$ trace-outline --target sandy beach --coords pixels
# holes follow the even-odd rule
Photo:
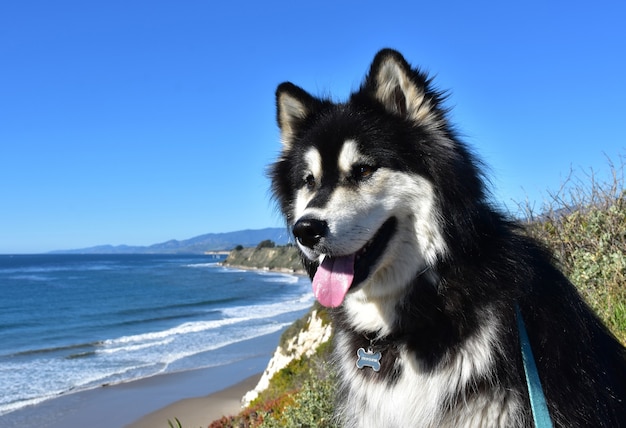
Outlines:
[[[159,375],[139,380],[65,395],[1,416],[0,425],[4,428],[30,427],[45,428],[149,428],[168,428],[168,419],[178,418],[185,428],[207,427],[212,421],[239,412],[240,400],[247,391],[254,388],[278,343],[280,332],[232,345],[223,351],[236,356],[239,350],[252,348],[258,350],[257,356],[240,360],[224,366],[204,368],[182,372]]]
[[[206,427],[211,422],[219,419],[223,416],[236,415],[241,409],[241,399],[245,393],[255,387],[262,374],[258,373],[233,386],[204,397],[184,399],[169,405],[145,416],[127,426],[126,428],[157,428],[161,427],[168,428],[168,420],[174,421],[176,417],[183,427]]]

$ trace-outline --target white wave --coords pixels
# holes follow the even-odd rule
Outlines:
[[[20,409],[27,406],[32,406],[43,402],[53,398],[57,396],[57,394],[49,394],[47,395],[41,396],[33,398],[24,399],[5,404],[0,404],[0,416],[7,414]]]
[[[126,344],[150,342],[166,339],[170,337],[195,333],[217,330],[226,326],[242,323],[248,321],[274,317],[282,314],[305,309],[312,304],[313,299],[310,293],[290,301],[271,303],[263,305],[247,306],[240,306],[222,309],[222,313],[227,317],[219,320],[188,322],[166,330],[122,337],[103,341],[104,345],[110,347],[122,344]]]
[[[221,266],[219,262],[210,262],[206,263],[200,263],[188,264],[184,265],[185,267],[192,268],[208,268],[217,267]]]
[[[299,282],[300,278],[299,276],[288,274],[278,274],[272,273],[273,274],[263,273],[259,275],[265,278],[261,279],[265,282],[278,283],[282,283],[295,284]]]
[[[126,374],[133,372],[137,373],[142,369],[158,366],[162,370],[165,365],[150,362],[128,367],[111,365],[109,361],[100,359],[95,359],[77,366],[75,361],[47,359],[34,364],[18,364],[14,367],[3,366],[1,371],[6,394],[0,395],[0,416],[20,409],[27,406],[31,406],[63,395],[87,390],[99,387],[104,384],[137,379],[144,376],[130,376]],[[157,370],[143,372],[146,376],[157,374]]]
[[[306,306],[310,306],[314,303],[315,299],[313,294],[312,291],[304,294],[296,301],[299,303],[305,304]]]
[[[250,319],[267,318],[290,312],[306,309],[312,304],[314,299],[312,293],[306,293],[291,300],[260,305],[252,306],[237,306],[223,309],[223,313],[230,318],[226,319],[236,319],[244,316],[254,310],[254,315],[247,317]]]
[[[31,275],[23,274],[25,275],[20,275],[10,276],[9,279],[25,280],[32,281],[46,281],[50,279],[48,276],[32,274]]]
[[[136,345],[116,347],[107,348],[101,349],[96,352],[106,354],[111,354],[121,352],[132,352],[149,348],[166,346],[174,341],[173,337],[168,339],[159,341],[154,341]]]
[[[102,342],[106,345],[111,345],[138,342],[152,341],[167,338],[173,336],[199,332],[215,329],[248,320],[245,318],[240,318],[238,319],[227,319],[208,321],[189,322],[166,330],[122,337],[115,339],[109,339]]]
[[[228,267],[221,265],[220,265],[220,269],[216,270],[216,272],[221,273],[240,273],[253,272],[257,272],[255,271],[248,270],[237,268],[232,267]]]
[[[117,268],[117,265],[105,262],[96,262],[92,263],[82,263],[66,265],[62,264],[46,266],[30,266],[11,268],[4,268],[0,269],[0,273],[5,274],[35,274],[42,273],[40,274],[79,271],[77,272],[86,271],[96,271],[111,270]]]
[[[221,341],[213,341],[195,347],[191,346],[187,349],[183,348],[178,349],[177,352],[167,354],[164,359],[166,366],[162,371],[166,371],[171,364],[184,358],[190,357],[197,354],[212,351],[240,342],[279,331],[292,323],[282,323],[270,324],[254,329],[243,330],[240,335],[232,335],[225,337],[220,336]],[[207,363],[206,367],[210,367],[214,365],[224,365],[225,361],[219,361],[211,364]]]

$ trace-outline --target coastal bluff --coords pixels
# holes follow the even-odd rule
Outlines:
[[[247,407],[258,397],[260,393],[268,389],[274,376],[293,362],[302,359],[303,357],[310,358],[313,356],[321,345],[329,341],[333,330],[325,317],[320,315],[319,309],[314,307],[305,317],[297,322],[289,329],[284,334],[267,367],[255,388],[247,393],[242,400],[242,406]]]
[[[261,246],[246,248],[240,248],[232,250],[222,264],[229,267],[249,269],[255,269],[290,273],[305,274],[298,250],[293,245],[286,245],[284,246],[275,246],[269,247]]]
[[[283,408],[287,402],[298,403],[298,413],[305,402],[314,407],[319,403],[327,403],[332,406],[331,391],[331,383],[332,371],[329,366],[333,330],[327,310],[315,302],[308,313],[296,321],[283,332],[279,343],[255,387],[247,392],[241,400],[241,410],[239,414],[225,417],[212,423],[209,428],[223,428],[235,426],[258,426],[263,419],[281,416],[278,426],[297,426],[302,424],[292,424]],[[225,267],[260,270],[296,274],[305,274],[299,252],[293,245],[277,246],[259,244],[256,248],[238,248],[231,251],[228,256],[222,263]],[[324,413],[332,414],[331,409]],[[316,419],[315,425],[320,421]]]

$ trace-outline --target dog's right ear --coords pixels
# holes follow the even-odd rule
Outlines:
[[[306,119],[313,111],[319,107],[320,102],[301,88],[289,82],[286,82],[279,85],[276,92],[277,119],[280,130],[284,150],[290,149],[294,138],[300,128]]]

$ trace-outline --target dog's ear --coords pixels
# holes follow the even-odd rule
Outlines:
[[[383,49],[375,57],[364,85],[364,89],[384,106],[387,111],[394,113],[425,124],[437,120],[439,114],[434,110],[439,98],[437,93],[429,89],[429,80],[424,74],[410,66],[399,52],[391,49]]]
[[[280,129],[281,139],[284,149],[290,149],[294,137],[306,119],[314,110],[318,108],[319,101],[299,87],[289,82],[286,82],[279,85],[276,92],[277,121]]]

